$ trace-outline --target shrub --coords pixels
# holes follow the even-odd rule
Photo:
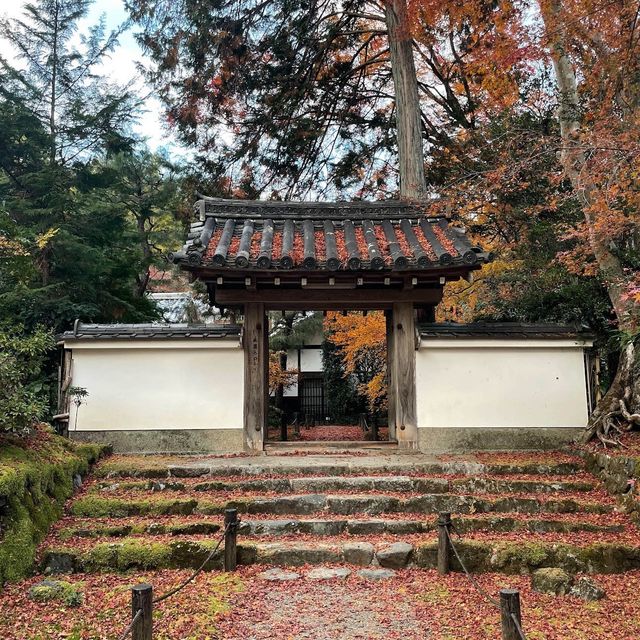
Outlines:
[[[43,363],[47,354],[54,346],[53,336],[42,328],[26,336],[19,328],[9,329],[0,328],[0,433],[5,432],[24,434],[45,415],[47,408],[47,389],[42,376]]]

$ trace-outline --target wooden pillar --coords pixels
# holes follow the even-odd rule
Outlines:
[[[395,360],[394,355],[393,336],[394,338],[393,325],[393,314],[391,310],[385,311],[386,327],[386,351],[387,373],[387,390],[388,418],[389,440],[395,440],[397,436],[396,432],[395,397],[394,385],[395,381],[394,364]]]
[[[393,401],[395,417],[396,436],[400,448],[411,449],[417,449],[416,371],[415,340],[415,322],[413,304],[409,302],[399,302],[393,304],[392,315],[392,371],[390,391],[394,397]]]
[[[265,311],[263,303],[246,303],[244,311],[244,319],[243,342],[245,358],[244,397],[244,435],[245,449],[252,451],[259,452],[263,451],[264,432],[266,425],[268,396],[267,392],[268,376],[268,353],[267,332]]]

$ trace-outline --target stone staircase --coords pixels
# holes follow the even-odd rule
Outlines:
[[[241,517],[238,539],[238,563],[265,565],[265,569],[309,565],[349,566],[379,577],[407,566],[431,569],[437,565],[437,512],[451,511],[456,532],[455,544],[469,570],[477,572],[527,573],[541,567],[558,567],[572,572],[611,573],[640,568],[640,538],[637,527],[622,513],[597,479],[588,473],[579,458],[563,453],[482,454],[441,459],[366,450],[331,455],[314,453],[225,458],[113,457],[101,463],[67,507],[67,512],[41,547],[42,569],[48,573],[126,570],[154,570],[199,567],[215,545],[220,534],[225,508],[236,508]],[[210,562],[211,569],[221,566],[221,551]]]

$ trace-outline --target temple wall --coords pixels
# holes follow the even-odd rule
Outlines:
[[[69,431],[73,438],[112,443],[117,451],[137,451],[193,452],[202,451],[237,451],[243,449],[243,403],[244,357],[238,336],[225,339],[98,341],[94,340],[74,341],[72,348],[72,385],[86,388],[89,395],[79,408],[76,421],[76,408],[72,403],[70,408]]]
[[[591,343],[580,340],[498,339],[423,338],[416,353],[417,410],[420,448],[429,451],[555,447],[573,438],[586,425],[589,409],[585,349]]]

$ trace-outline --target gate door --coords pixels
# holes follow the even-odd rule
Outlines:
[[[313,421],[323,421],[325,416],[324,399],[324,387],[322,378],[303,378],[301,381],[301,410],[303,414],[303,418],[306,423]]]

